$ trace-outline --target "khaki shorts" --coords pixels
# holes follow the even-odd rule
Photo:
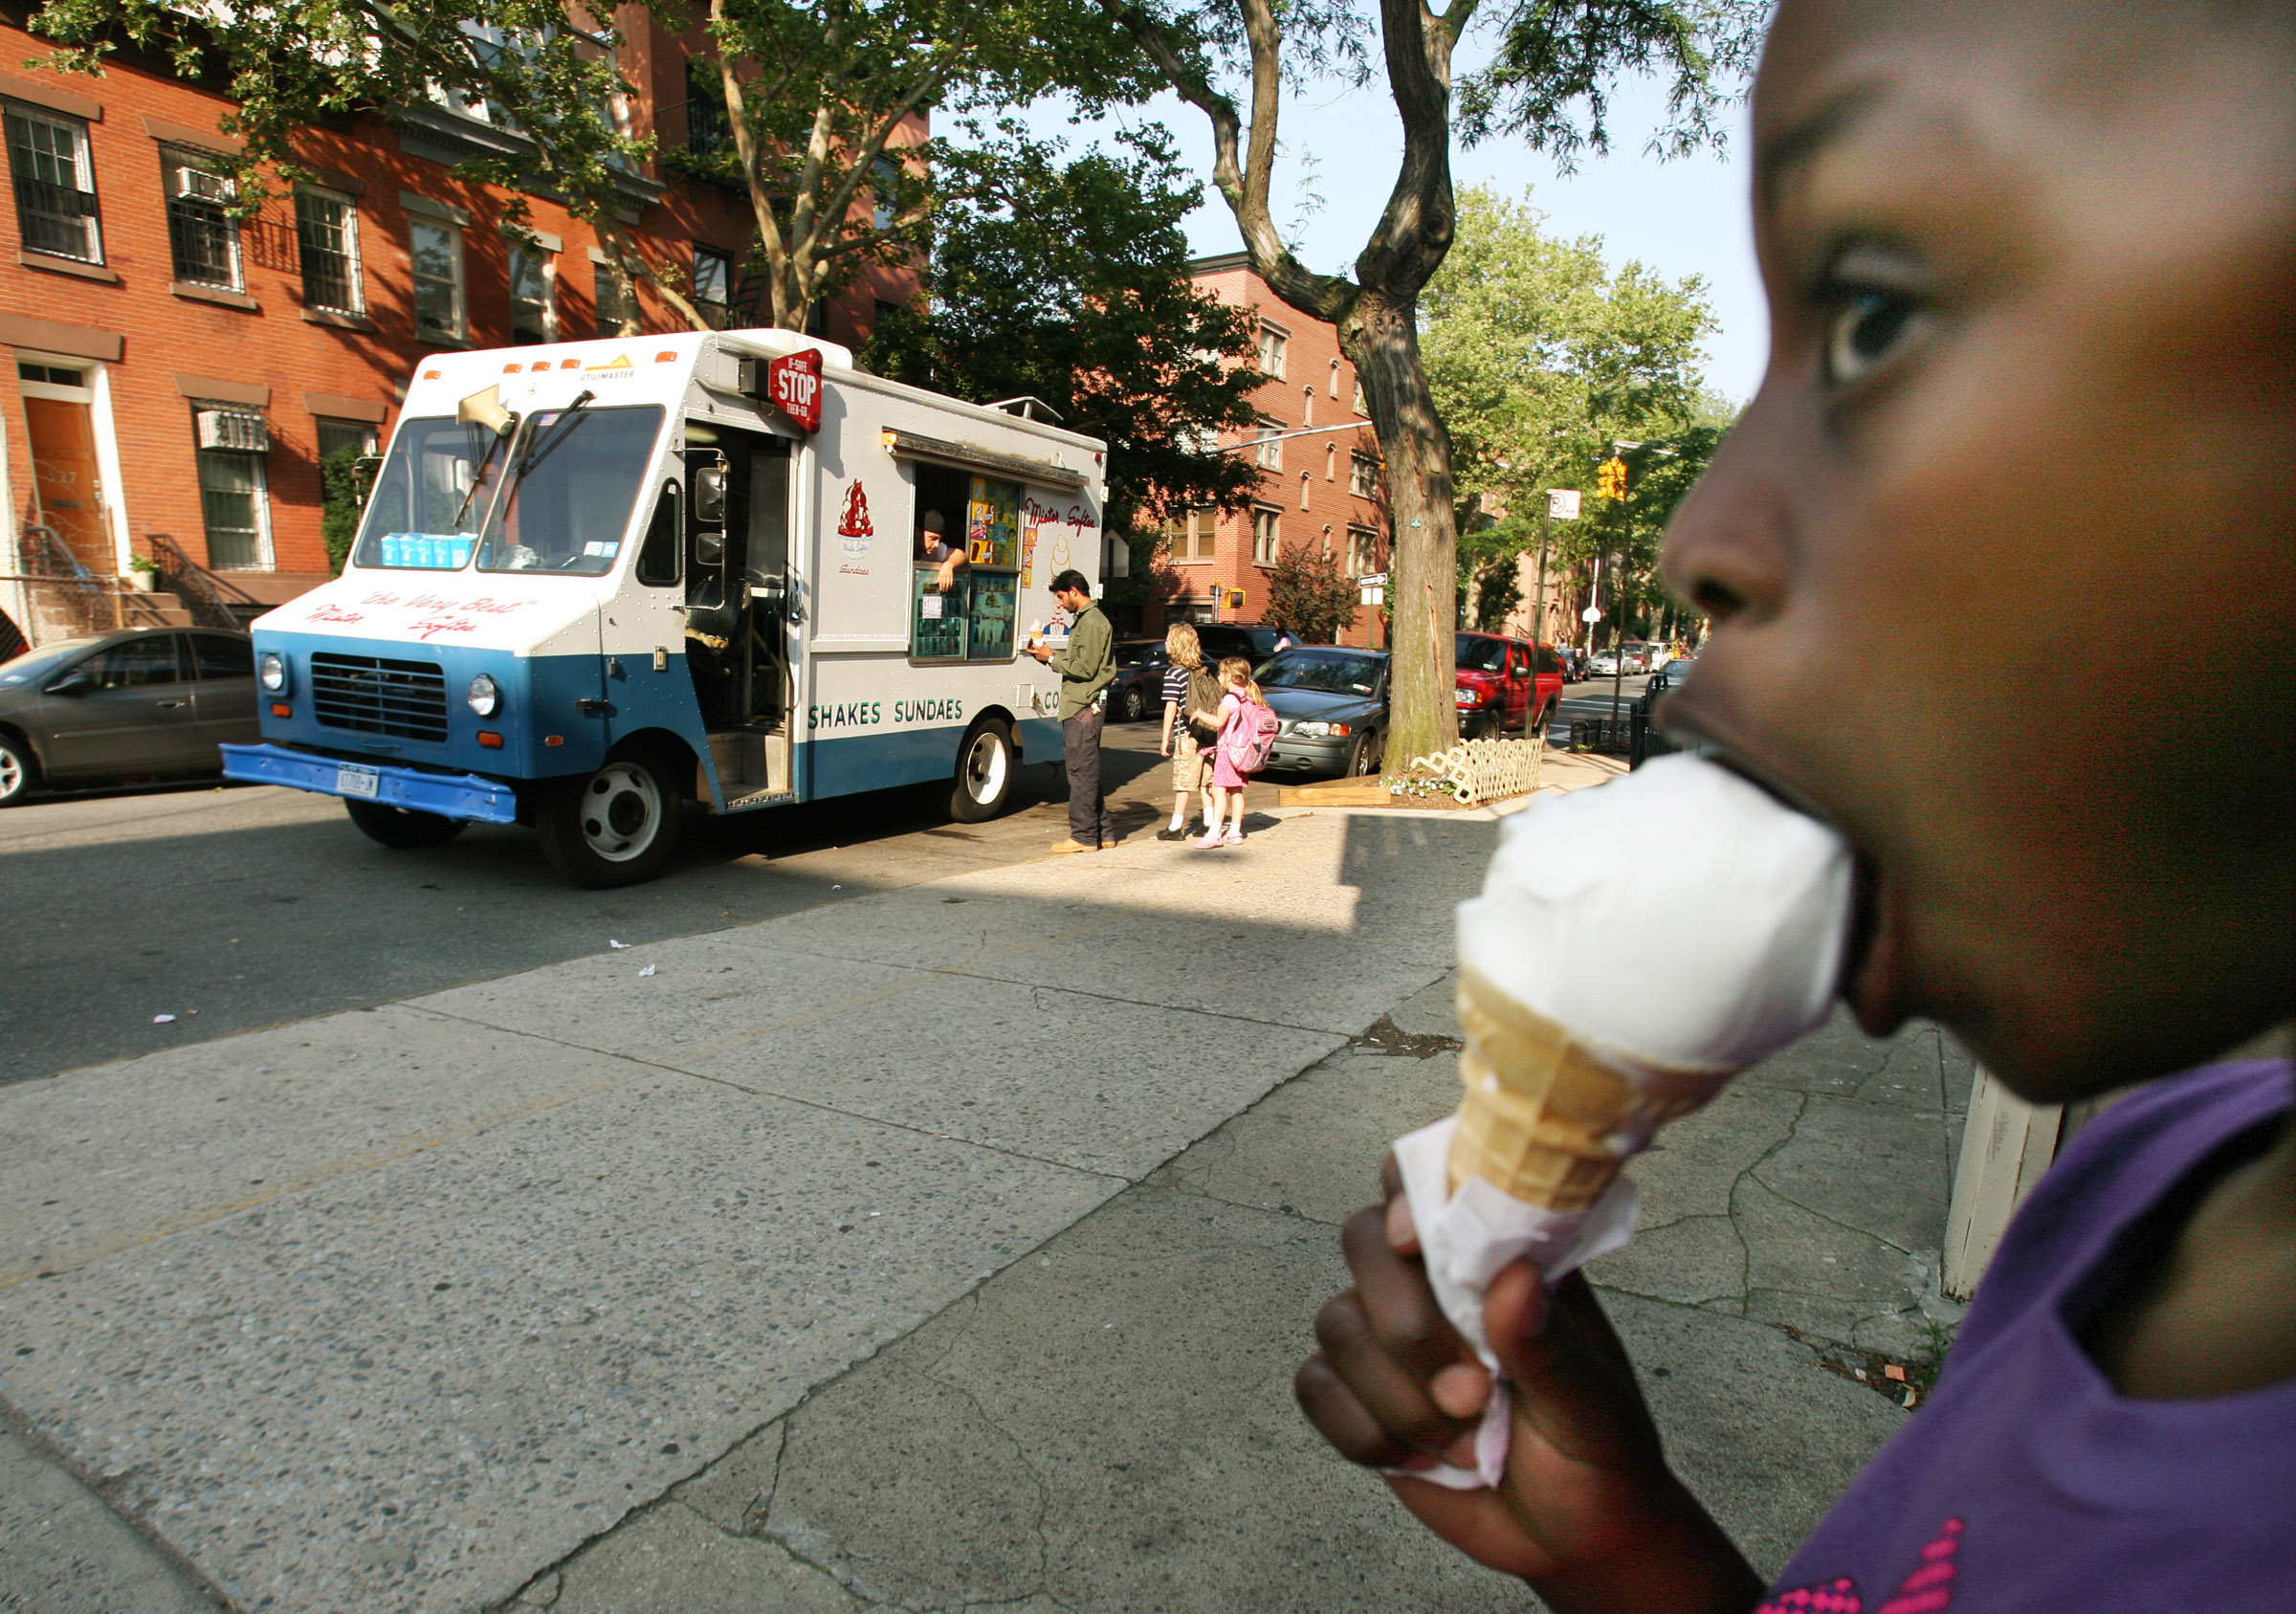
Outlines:
[[[1196,738],[1183,723],[1176,726],[1173,742],[1172,772],[1172,787],[1175,793],[1201,791],[1208,780],[1210,762]]]

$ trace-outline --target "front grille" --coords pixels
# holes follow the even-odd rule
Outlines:
[[[311,657],[313,701],[318,719],[325,726],[440,743],[448,740],[447,698],[444,672],[437,664],[320,652]]]

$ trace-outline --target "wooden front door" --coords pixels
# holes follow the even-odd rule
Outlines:
[[[88,570],[105,578],[117,572],[118,563],[105,519],[90,404],[40,397],[25,397],[24,402],[41,520],[55,530]]]

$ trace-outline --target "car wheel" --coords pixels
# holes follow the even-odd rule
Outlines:
[[[29,746],[13,735],[0,734],[0,807],[17,805],[24,800],[37,781],[37,766]]]
[[[546,788],[535,819],[545,855],[567,882],[585,889],[607,889],[642,883],[659,874],[674,851],[682,825],[682,793],[679,770],[654,755],[635,753],[614,758],[586,779],[557,782]]]
[[[985,822],[1004,810],[1017,766],[1010,730],[1002,719],[990,719],[971,729],[960,747],[948,807],[952,818],[962,823]]]
[[[409,850],[440,846],[454,840],[467,827],[466,821],[375,802],[344,799],[345,809],[355,826],[371,839],[386,848]]]
[[[1121,707],[1121,721],[1136,722],[1142,720],[1146,712],[1146,703],[1142,690],[1136,684],[1125,691]]]
[[[1352,777],[1369,777],[1378,775],[1381,770],[1383,760],[1383,732],[1373,730],[1358,738],[1350,753],[1346,771]]]

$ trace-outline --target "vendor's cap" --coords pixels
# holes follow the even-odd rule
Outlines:
[[[921,518],[920,530],[925,533],[939,534],[945,530],[944,517],[937,510],[927,510]]]

